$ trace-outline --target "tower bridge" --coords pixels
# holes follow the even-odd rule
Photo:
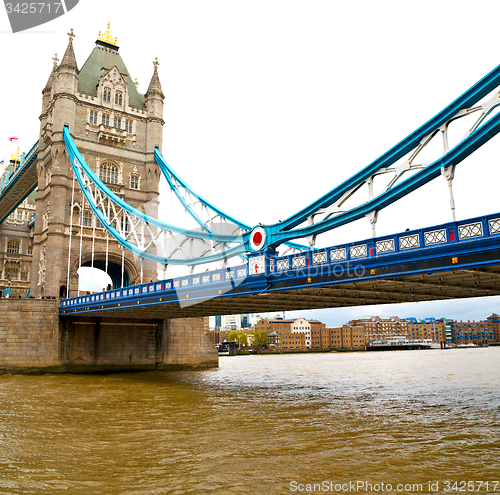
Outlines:
[[[163,95],[156,58],[147,92],[140,95],[108,26],[79,70],[73,47],[73,29],[61,63],[56,58],[42,94],[39,140],[29,152],[12,161],[0,180],[0,236],[8,247],[3,259],[1,280],[28,285],[33,299],[1,299],[2,309],[10,316],[0,331],[0,344],[21,334],[28,336],[13,349],[0,350],[0,369],[32,368],[65,370],[142,369],[216,365],[217,356],[201,335],[208,315],[250,312],[307,309],[496,295],[500,293],[500,213],[460,221],[455,218],[453,183],[456,166],[500,131],[500,66],[493,70],[430,120],[356,174],[284,221],[253,227],[226,213],[192,189],[170,166],[162,155]],[[448,182],[451,223],[381,237],[376,235],[377,216],[385,208],[439,176]],[[320,247],[321,234],[365,217],[372,227],[372,238],[338,246]],[[98,294],[84,294],[79,290],[78,271],[84,265],[104,270],[113,279],[111,289]],[[166,222],[158,210],[158,185],[162,176],[166,181],[179,217]],[[35,218],[22,226],[11,223],[13,213],[36,186]],[[457,121],[468,121],[468,133],[457,140],[449,131]],[[439,154],[425,163],[420,157],[439,139]],[[169,266],[187,266],[184,276],[172,277]],[[26,281],[14,278],[25,273]]]

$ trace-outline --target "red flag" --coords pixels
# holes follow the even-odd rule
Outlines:
[[[9,141],[13,142],[12,141],[18,140],[18,137],[10,137],[9,139],[8,137]]]
[[[3,164],[4,162],[4,160],[2,160],[1,162],[0,160],[0,164]]]

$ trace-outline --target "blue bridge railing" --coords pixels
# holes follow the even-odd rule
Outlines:
[[[428,256],[438,247],[448,246],[452,249],[456,245],[470,244],[475,241],[500,236],[500,213],[414,230],[386,236],[319,249],[281,257],[271,255],[265,273],[273,279],[279,279],[283,275],[292,276],[294,272],[322,265],[340,265],[369,259],[390,260],[392,255],[398,258],[412,253],[415,257]],[[181,289],[205,289],[238,284],[252,281],[254,275],[262,274],[259,264],[254,262],[260,253],[255,253],[245,264],[174,278],[65,299],[61,303],[61,312],[99,304],[143,297],[163,295],[172,302],[172,297]]]

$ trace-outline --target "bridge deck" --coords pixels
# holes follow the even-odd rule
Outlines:
[[[167,318],[325,308],[420,301],[496,295],[500,294],[500,214],[487,216],[349,244],[282,257],[261,253],[251,256],[247,264],[229,268],[63,300],[59,311],[62,316],[85,314],[96,316],[131,318]]]
[[[38,183],[38,177],[36,163],[38,152],[38,140],[25,157],[23,162],[12,172],[6,183],[1,183],[0,194],[0,224],[4,221],[30,193],[34,190]]]

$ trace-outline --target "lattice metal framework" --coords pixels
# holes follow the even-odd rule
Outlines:
[[[228,259],[235,256],[245,257],[245,249],[243,235],[250,230],[248,226],[221,211],[195,192],[170,168],[157,149],[155,149],[155,158],[172,191],[175,195],[186,213],[194,219],[199,228],[195,229],[183,228],[165,223],[130,206],[110,190],[85,162],[78,150],[67,128],[64,129],[64,137],[75,175],[89,205],[101,224],[120,244],[140,257],[152,260],[162,264],[195,266],[202,263],[217,262],[221,261],[225,264]],[[286,250],[302,251],[306,246],[288,242]]]
[[[76,147],[67,128],[64,128],[64,138],[74,172],[86,200],[102,226],[124,247],[141,257],[163,264],[195,265],[199,263],[216,261],[245,253],[241,235],[237,234],[223,235],[206,228],[199,231],[184,229],[162,222],[130,206],[115,194],[102,182],[85,162]]]
[[[304,250],[304,246],[290,242],[295,239],[308,238],[310,246],[314,246],[318,235],[364,217],[372,224],[373,236],[379,211],[442,174],[449,184],[451,209],[454,215],[452,184],[456,165],[494,136],[500,131],[500,91],[500,65],[473,86],[436,116],[355,175],[307,207],[285,220],[275,224],[256,227],[251,233],[251,228],[223,212],[196,193],[170,168],[159,152],[155,150],[155,158],[173,193],[185,211],[196,223],[199,228],[192,230],[179,228],[150,217],[126,204],[110,191],[95,175],[84,162],[66,128],[65,139],[77,179],[93,211],[109,233],[122,245],[140,256],[165,264],[180,264],[193,266],[201,263],[224,260],[234,256],[241,256],[253,250],[275,249],[286,243],[290,249]],[[451,126],[465,119],[472,119],[464,137],[454,140],[450,130]],[[400,237],[399,249],[411,249],[421,246],[418,236]],[[423,159],[424,151],[436,153],[430,144],[441,138],[440,150],[427,161]],[[346,260],[346,250],[330,250],[331,261]],[[442,243],[443,233],[437,233],[422,240],[426,244]],[[378,253],[389,252],[395,248],[388,244],[376,245]],[[350,248],[350,258],[366,256],[354,246]],[[460,232],[460,236],[474,237],[480,235],[471,227],[470,231]]]
[[[318,235],[364,217],[371,223],[374,237],[376,223],[379,211],[437,177],[441,175],[448,181],[452,213],[454,221],[454,203],[452,191],[452,183],[456,165],[494,136],[500,131],[500,115],[498,111],[500,103],[500,65],[425,124],[358,173],[307,207],[281,222],[264,226],[266,237],[265,248],[274,249],[282,243],[293,239],[308,238],[310,246],[314,246]],[[457,138],[450,130],[460,121],[467,120],[465,136],[461,135]],[[441,146],[435,146],[436,140],[441,140]],[[430,160],[425,158],[426,153],[431,155]]]

